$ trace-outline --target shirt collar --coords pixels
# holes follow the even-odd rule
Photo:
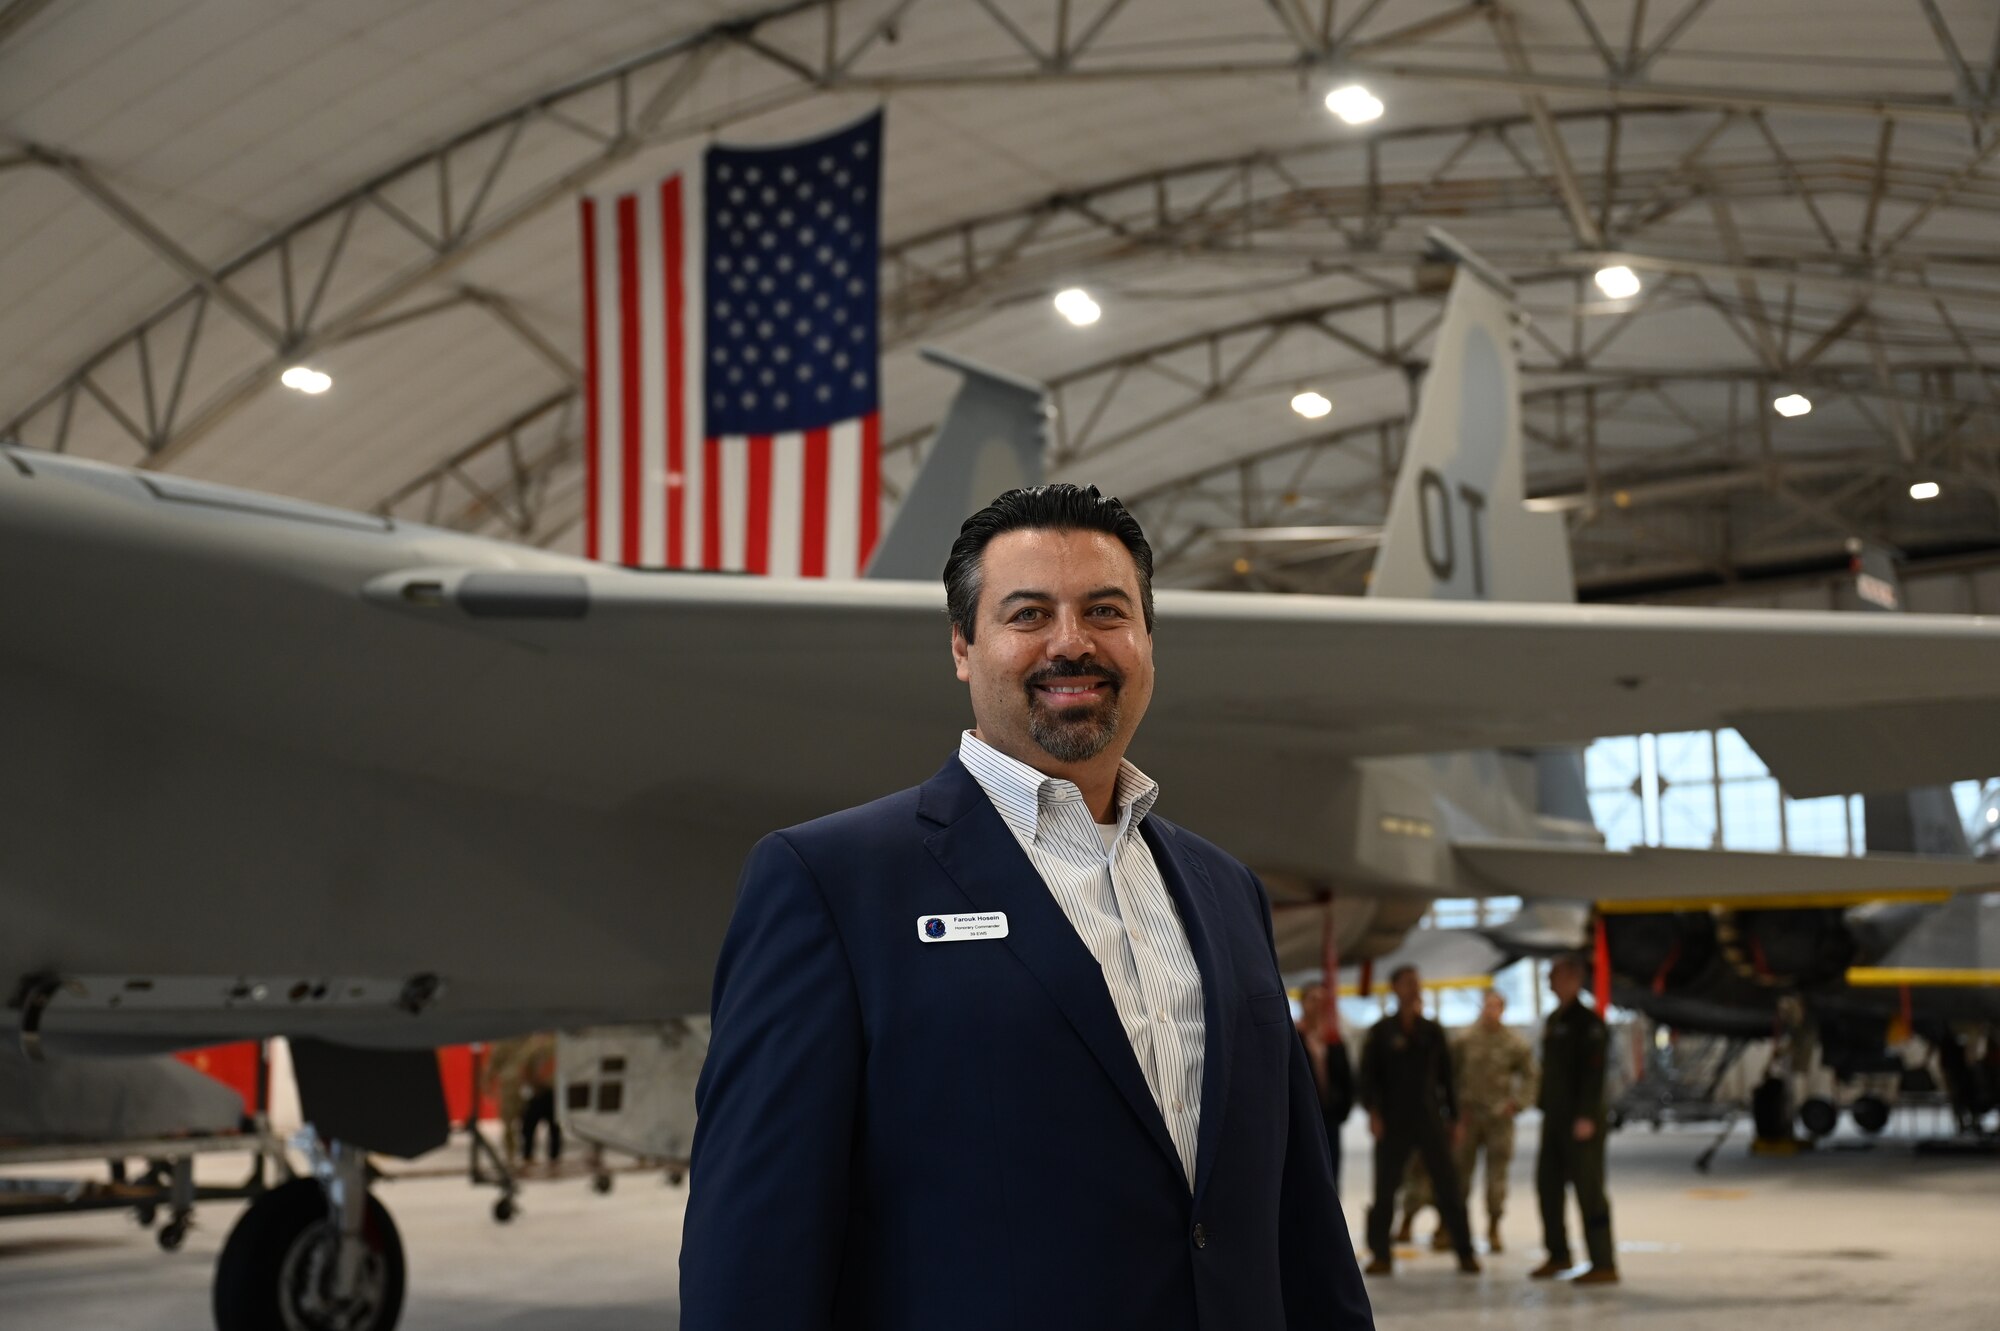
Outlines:
[[[1042,829],[1042,813],[1062,803],[1083,804],[1080,789],[1070,780],[1049,775],[1003,753],[968,730],[961,735],[959,759],[987,793],[1003,819],[1021,841],[1035,842]],[[1127,760],[1122,760],[1119,771],[1114,802],[1122,836],[1134,832],[1158,800],[1159,784]]]

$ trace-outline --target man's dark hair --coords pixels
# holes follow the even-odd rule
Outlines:
[[[1404,974],[1414,974],[1418,971],[1415,965],[1406,963],[1398,966],[1392,970],[1388,978],[1389,984],[1393,986]]]
[[[1551,959],[1550,964],[1551,971],[1557,968],[1568,967],[1576,969],[1581,976],[1588,977],[1592,968],[1590,960],[1582,953],[1574,951],[1566,951],[1558,954]]]
[[[1131,554],[1137,569],[1144,624],[1149,634],[1153,630],[1152,551],[1137,520],[1116,497],[1103,497],[1096,487],[1058,483],[1008,490],[966,520],[950,552],[943,574],[949,617],[968,644],[974,640],[976,611],[981,585],[981,565],[984,548],[998,534],[1018,530],[1100,531],[1117,537]]]

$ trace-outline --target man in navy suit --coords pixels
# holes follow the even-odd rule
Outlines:
[[[1160,789],[1124,757],[1153,692],[1151,552],[1134,517],[1092,488],[1058,485],[1011,491],[965,522],[945,570],[954,659],[977,725],[923,786],[764,838],[748,860],[715,981],[712,1044],[702,1076],[681,1267],[683,1331],[1348,1331],[1373,1324],[1335,1192],[1313,1074],[1289,1016],[1262,885],[1238,860],[1151,812]]]

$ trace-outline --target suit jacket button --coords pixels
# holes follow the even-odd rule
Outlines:
[[[1205,1248],[1207,1240],[1205,1229],[1203,1225],[1195,1224],[1192,1235],[1194,1245],[1199,1249]]]

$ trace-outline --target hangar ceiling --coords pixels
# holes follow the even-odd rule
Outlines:
[[[1419,273],[1425,227],[1442,225],[1513,277],[1531,320],[1522,344],[1531,494],[1568,515],[1580,581],[1592,596],[1735,582],[1830,560],[1856,535],[1926,558],[2000,558],[2000,22],[1989,0],[999,0],[428,0],[0,1],[0,437],[566,549],[580,547],[578,191],[632,184],[691,160],[703,142],[787,140],[887,105],[882,322],[890,494],[907,478],[953,384],[914,355],[927,342],[1051,384],[1059,405],[1052,474],[1097,483],[1140,507],[1169,584],[1356,591],[1369,548],[1320,529],[1378,524],[1442,293]],[[1328,88],[1358,80],[1387,105],[1381,120],[1350,128],[1321,106]],[[1068,285],[1090,290],[1104,318],[1074,329],[1049,304]],[[279,386],[283,369],[303,362],[333,376],[333,391],[311,398]],[[1609,299],[1591,274],[1618,263],[1644,280],[1637,297]],[[1288,406],[1307,387],[1333,402],[1316,422]],[[1812,413],[1780,418],[1771,401],[1796,391]]]

